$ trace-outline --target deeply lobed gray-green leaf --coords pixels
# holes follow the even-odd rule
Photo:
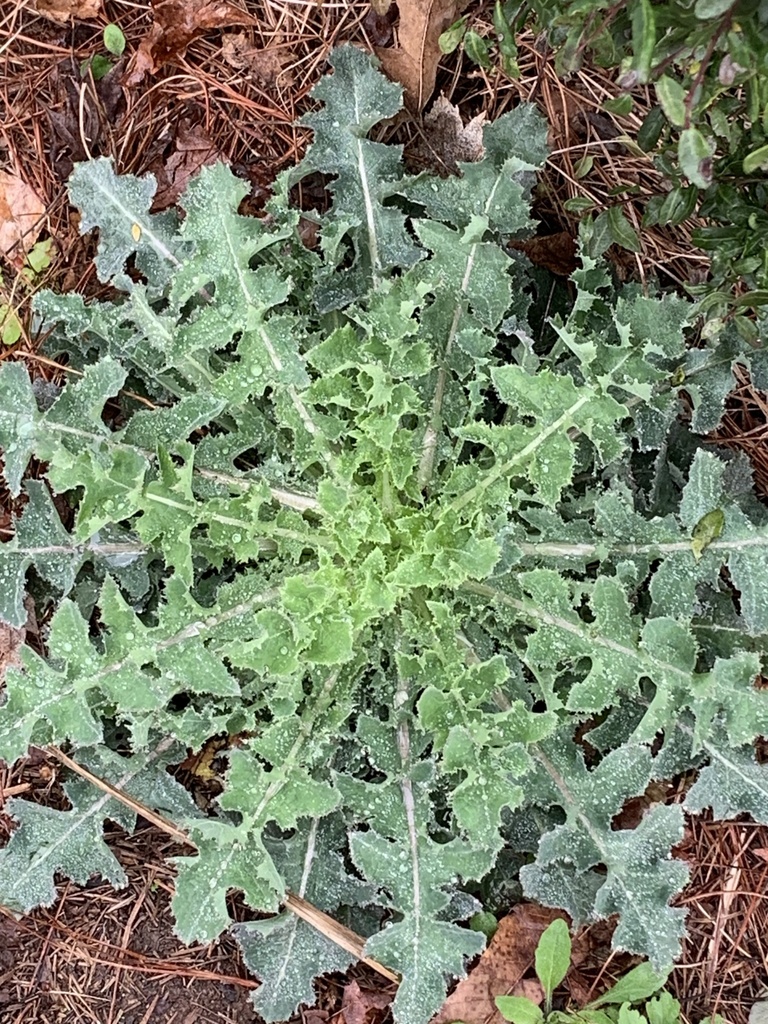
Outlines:
[[[112,159],[103,157],[77,165],[69,181],[70,198],[81,210],[80,230],[83,234],[98,226],[100,232],[99,245],[95,263],[100,281],[107,282],[121,273],[129,256],[136,254],[138,265],[159,287],[167,282],[172,269],[181,265],[181,252],[175,252],[174,237],[175,217],[149,213],[157,182],[151,174],[141,178],[131,175],[116,175]]]
[[[263,982],[252,998],[254,1007],[261,1017],[268,1022],[288,1020],[301,1004],[312,1006],[315,1001],[314,980],[325,973],[345,971],[354,961],[354,957],[297,915],[287,910],[272,918],[233,926],[232,931],[239,943],[246,965]],[[340,855],[346,836],[343,820],[335,815],[320,819],[303,819],[293,836],[276,835],[266,839],[265,844],[286,883],[291,890],[323,911],[334,914],[343,906],[354,906],[376,901],[376,890],[349,873]]]
[[[109,818],[130,832],[135,827],[136,815],[121,802],[82,779],[75,778],[64,785],[71,809],[59,810],[21,799],[11,799],[6,806],[9,814],[17,824],[6,847],[0,851],[0,903],[23,914],[38,906],[51,906],[56,896],[55,873],[61,873],[82,886],[96,874],[120,888],[128,883],[125,872],[103,838],[104,821]],[[155,811],[182,820],[198,817],[200,813],[185,790],[165,770],[167,765],[182,755],[179,746],[162,741],[148,753],[122,757],[105,748],[82,749],[78,755],[81,763],[104,780]]]

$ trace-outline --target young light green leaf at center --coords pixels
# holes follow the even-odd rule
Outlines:
[[[528,998],[520,996],[497,996],[494,1001],[503,1018],[513,1024],[542,1024],[545,1019],[542,1008]]]

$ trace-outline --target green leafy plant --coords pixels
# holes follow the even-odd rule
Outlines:
[[[535,969],[545,995],[545,1010],[528,997],[500,996],[494,1001],[504,1019],[514,1024],[615,1024],[679,1024],[681,1004],[667,991],[658,992],[666,983],[667,973],[656,973],[648,963],[642,963],[632,969],[607,991],[581,1009],[552,1010],[552,996],[565,977],[571,963],[571,940],[567,924],[560,918],[551,923],[541,936],[536,952]],[[643,1010],[632,1007],[640,1003],[645,1004]]]
[[[312,997],[316,974],[345,968],[353,956],[292,911],[294,893],[365,937],[365,953],[402,977],[393,1012],[404,1024],[425,1024],[485,938],[463,923],[482,910],[470,889],[515,856],[526,893],[581,922],[617,914],[616,946],[644,954],[662,971],[678,956],[685,912],[668,904],[688,875],[670,850],[683,834],[683,807],[654,805],[635,829],[616,825],[623,803],[654,780],[699,767],[685,807],[768,820],[768,771],[755,757],[753,739],[768,730],[767,696],[756,687],[768,631],[768,514],[751,496],[749,469],[698,440],[718,423],[736,362],[765,370],[729,333],[714,349],[685,347],[689,303],[628,288],[616,295],[605,269],[583,255],[572,312],[535,338],[544,303],[528,261],[505,241],[530,233],[529,191],[546,156],[545,125],[525,104],[484,128],[484,158],[448,180],[404,174],[400,148],[369,140],[370,129],[399,110],[401,93],[354,48],[344,48],[314,94],[321,108],[304,120],[315,136],[301,164],[282,175],[262,220],[237,214],[248,187],[222,165],[205,168],[180,200],[184,216],[150,213],[155,180],[115,175],[107,159],[78,165],[69,184],[85,232],[98,225],[97,273],[123,296],[103,303],[47,293],[36,301],[50,349],[83,374],[54,396],[35,390],[22,364],[0,366],[0,434],[8,490],[28,500],[0,557],[0,616],[21,626],[25,583],[57,597],[44,657],[26,648],[21,669],[9,671],[0,721],[0,756],[11,762],[33,745],[61,744],[90,776],[65,784],[71,808],[57,812],[17,798],[5,805],[18,824],[0,858],[0,900],[20,913],[52,900],[55,871],[83,882],[95,871],[121,885],[123,872],[101,837],[106,817],[131,829],[137,803],[175,823],[196,849],[176,858],[175,929],[184,942],[209,942],[231,927],[261,984],[254,1003],[265,1020],[282,1020]],[[201,813],[167,769],[213,736],[230,737],[224,788],[209,816]],[[304,247],[290,192],[308,174],[328,175],[329,210],[318,219],[319,247]],[[234,889],[262,918],[233,926],[225,898]],[[67,494],[74,510],[72,528],[60,520],[50,493]],[[32,456],[47,466],[44,479],[24,480]]]
[[[527,23],[547,34],[556,51],[557,66],[564,75],[577,69],[587,55],[599,65],[619,71],[618,86],[630,90],[652,82],[662,116],[654,109],[641,133],[645,150],[652,151],[668,124],[675,137],[680,172],[692,183],[705,190],[713,180],[713,156],[718,148],[726,161],[720,168],[732,170],[738,149],[739,171],[749,175],[765,164],[765,129],[761,119],[768,85],[763,62],[768,49],[768,23],[760,6],[751,0],[737,0],[655,3],[650,0],[633,0],[621,5],[609,5],[599,0],[532,0],[523,4],[510,0],[499,6],[496,19],[507,24],[513,32]]]
[[[714,317],[735,319],[746,339],[754,340],[758,334],[751,317],[743,316],[744,309],[762,309],[768,302],[768,259],[761,241],[768,226],[768,206],[765,171],[768,167],[768,21],[763,7],[754,0],[655,3],[651,0],[631,0],[617,4],[592,0],[496,0],[492,34],[481,35],[464,16],[440,37],[446,52],[463,42],[468,58],[485,69],[495,66],[512,77],[518,77],[516,36],[525,28],[546,37],[554,51],[556,67],[566,77],[587,59],[615,72],[618,95],[605,102],[605,109],[624,115],[632,109],[634,90],[651,87],[656,101],[637,133],[635,156],[646,152],[666,177],[669,188],[649,198],[644,207],[643,226],[678,225],[696,213],[703,222],[693,233],[693,242],[711,257],[711,281],[691,291],[703,298],[702,310]],[[617,223],[600,214],[594,236],[636,252],[640,244],[618,205],[610,211]],[[576,195],[566,208],[591,220],[592,201]],[[587,156],[576,177],[589,172]],[[736,305],[731,290],[739,285]]]
[[[46,269],[51,265],[53,240],[49,238],[36,242],[25,256],[23,265],[14,278],[12,285],[8,288],[5,281],[0,277],[0,342],[6,346],[14,345],[22,337],[24,330],[23,325],[24,315],[21,309],[29,299],[35,286],[39,286],[40,279]]]
[[[93,54],[81,63],[80,72],[84,78],[89,72],[97,82],[104,77],[114,68],[114,62],[102,54]],[[116,57],[121,57],[125,49],[126,43],[125,37],[119,26],[113,23],[108,23],[103,30],[103,44],[108,53]]]
[[[480,35],[475,29],[468,27],[469,19],[467,14],[458,19],[443,32],[439,39],[440,49],[446,54],[454,51],[462,43],[464,51],[472,62],[486,69],[492,67],[492,58],[496,58],[500,67],[509,77],[518,78],[520,74],[517,58],[518,54],[516,34],[525,22],[525,7],[518,7],[510,22],[509,12],[500,1],[496,0],[493,16],[495,37],[492,41]]]

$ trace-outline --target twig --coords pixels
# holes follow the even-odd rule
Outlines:
[[[400,980],[398,975],[374,959],[363,955],[365,939],[341,924],[312,904],[287,890],[284,900],[285,906],[337,945],[345,949],[385,978],[397,984]],[[98,788],[116,799],[172,837],[196,850],[197,846],[185,832],[172,822],[141,803],[78,763],[53,744],[45,749],[67,767]]]
[[[685,129],[690,128],[691,115],[697,92],[708,68],[716,45],[723,34],[730,26],[735,3],[726,13],[716,31],[712,34],[689,91],[685,98],[684,104],[685,110]]]

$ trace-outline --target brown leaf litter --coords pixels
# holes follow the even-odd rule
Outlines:
[[[462,979],[433,1020],[431,1024],[450,1024],[454,1021],[461,1021],[465,1024],[503,1024],[504,1020],[496,1007],[495,998],[500,995],[524,996],[538,1005],[544,1000],[544,991],[534,972],[536,947],[545,929],[556,919],[569,920],[565,913],[532,903],[520,903],[502,919],[490,943],[466,978]],[[612,925],[602,922],[587,928],[583,928],[573,936],[571,966],[563,984],[576,1004],[581,1006],[592,997],[592,988],[600,984],[600,973],[594,982],[582,970],[593,971],[596,963],[603,964],[610,945]],[[600,987],[608,987],[604,981]]]
[[[101,16],[101,0],[33,0],[33,6],[36,12],[57,23],[64,24],[73,20],[85,20],[96,19]]]
[[[374,1],[362,21],[362,29],[370,43],[374,47],[390,47],[394,39],[393,27],[398,17],[397,5],[385,0],[379,5]]]
[[[526,254],[533,264],[545,268],[554,274],[565,278],[569,277],[578,266],[576,240],[569,230],[549,234],[537,235],[525,240],[509,240],[509,246]]]
[[[409,0],[398,4],[399,18],[397,25],[397,47],[376,47],[376,53],[387,75],[404,85],[406,103],[414,110],[419,113],[426,105],[434,92],[438,65],[442,57],[438,42],[440,35],[455,21],[468,5],[468,0]]]
[[[60,182],[65,182],[72,171],[74,164],[111,149],[114,143],[114,133],[118,131],[127,106],[121,79],[124,66],[123,60],[101,79],[83,78],[77,61],[71,57],[54,65],[51,76],[51,88],[56,98],[55,103],[44,109],[51,128],[50,164]]]
[[[427,168],[443,176],[460,173],[459,164],[479,161],[484,157],[483,133],[486,117],[483,110],[465,125],[459,108],[441,94],[424,116],[419,134],[406,151],[406,158],[411,166]]]
[[[44,225],[46,210],[43,202],[33,188],[18,174],[0,170],[0,253],[18,267],[23,265],[25,254],[31,249],[38,237]]]
[[[692,872],[690,882],[675,903],[687,909],[687,936],[680,961],[671,974],[668,984],[673,994],[681,1001],[686,1018],[695,1022],[719,1013],[729,1024],[747,1024],[751,1006],[760,996],[768,977],[768,865],[762,853],[768,845],[768,827],[756,824],[745,816],[734,822],[711,821],[711,815],[706,814],[690,819],[684,841],[676,852],[688,860]]]
[[[466,1024],[503,1024],[503,1019],[495,1005],[494,998],[499,995],[524,994],[532,997],[538,1003],[544,994],[529,985],[522,991],[523,980],[533,964],[537,944],[545,928],[555,919],[566,917],[561,913],[531,904],[520,904],[499,922],[498,929],[475,967],[457,986],[433,1020],[431,1024],[450,1024],[454,1021],[462,1021]]]
[[[197,175],[202,167],[212,165],[223,158],[214,142],[201,124],[193,124],[190,118],[184,118],[178,125],[169,147],[163,147],[163,151],[149,167],[150,171],[155,175],[158,184],[153,203],[153,210],[164,210],[176,203],[193,177]]]
[[[253,16],[227,0],[162,0],[153,7],[153,25],[141,41],[139,47],[132,60],[124,83],[127,88],[132,88],[140,84],[148,73],[156,73],[164,63],[179,60],[193,41],[213,30],[239,25],[253,26],[255,20]]]
[[[19,653],[26,640],[26,629],[13,627],[0,621],[0,687],[2,685],[9,667],[18,667],[21,663]]]
[[[254,1024],[257,1020],[248,996],[259,984],[247,975],[234,940],[225,934],[216,943],[183,947],[173,934],[170,901],[173,890],[173,872],[162,863],[162,858],[173,850],[150,828],[129,838],[116,829],[110,843],[129,877],[127,889],[116,891],[109,884],[94,880],[84,887],[63,883],[52,908],[40,908],[18,921],[0,912],[0,1020],[40,1024],[77,1024],[96,1021],[110,1024],[145,1024],[152,1021],[180,1024]]]
[[[273,87],[282,75],[284,87],[289,87],[294,80],[290,70],[286,70],[287,56],[279,38],[270,47],[256,47],[246,32],[226,33],[222,38],[221,56],[228,65],[238,70],[245,71],[266,87]]]
[[[394,992],[380,989],[362,988],[354,977],[349,983],[344,986],[341,1009],[342,1024],[372,1024],[373,1020],[381,1016],[380,1011],[384,1010],[391,1004]]]

